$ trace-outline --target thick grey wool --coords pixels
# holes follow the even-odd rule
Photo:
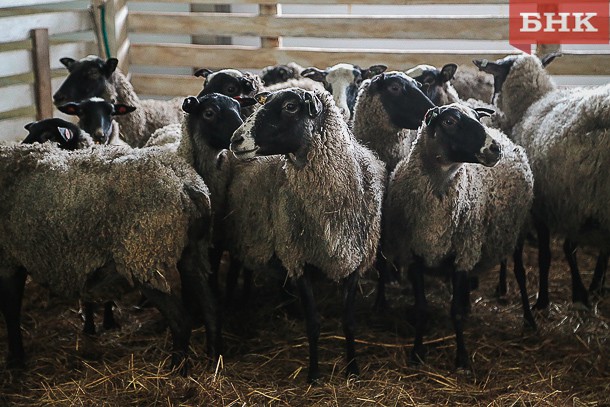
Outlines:
[[[136,110],[130,114],[118,116],[116,118],[120,125],[121,133],[125,141],[132,147],[142,147],[155,130],[168,124],[181,122],[183,114],[181,108],[184,98],[180,97],[167,100],[140,99],[135,92],[131,84],[122,72],[117,68],[112,75],[109,81],[106,82],[106,88],[102,97],[106,100],[115,103],[122,103],[136,107]]]
[[[386,175],[383,163],[369,150],[355,140],[329,92],[316,92],[323,105],[323,119],[320,126],[314,129],[308,138],[310,145],[307,164],[300,170],[291,161],[282,157],[265,157],[242,163],[239,170],[234,170],[229,193],[229,217],[237,228],[233,229],[237,238],[244,239],[236,244],[236,253],[252,266],[263,266],[275,253],[293,278],[302,275],[305,264],[310,264],[324,271],[329,278],[338,281],[356,271],[361,274],[373,266],[380,234],[381,207]],[[251,226],[258,228],[244,235],[240,232]],[[243,208],[245,202],[250,203],[250,208]],[[255,245],[256,250],[248,250],[250,245]],[[246,258],[250,253],[255,259]],[[254,192],[255,198],[247,195]]]
[[[451,81],[452,86],[455,90],[460,99],[464,100],[473,99],[487,103],[491,103],[494,91],[494,87],[493,78],[489,75],[479,71],[477,68],[465,65],[460,65]]]
[[[155,146],[168,148],[170,149],[177,150],[182,138],[182,123],[172,123],[158,129],[153,132],[151,136],[146,142],[145,147],[151,147]]]
[[[490,168],[477,164],[463,163],[445,186],[438,186],[429,170],[430,166],[423,153],[427,142],[427,126],[423,123],[409,157],[400,162],[391,176],[384,208],[384,252],[393,263],[405,268],[413,259],[413,255],[420,256],[430,268],[439,266],[453,255],[456,269],[466,271],[483,269],[493,266],[511,254],[529,211],[533,197],[533,178],[524,149],[511,142],[504,134],[490,127],[485,130],[501,145],[502,157],[496,166]],[[472,115],[469,109],[461,108],[467,114]]]
[[[418,133],[414,130],[403,129],[392,124],[391,120],[381,102],[379,94],[371,94],[370,89],[370,80],[364,80],[360,88],[354,109],[353,129],[353,133],[356,139],[365,146],[375,152],[378,156],[386,165],[389,173],[393,170],[400,160],[407,156],[411,148],[411,144]]]
[[[86,282],[100,269],[114,270],[132,286],[137,283],[169,293],[181,288],[177,264],[188,241],[191,225],[210,225],[210,205],[208,188],[196,172],[174,154],[156,148],[144,149],[125,149],[108,146],[99,146],[92,149],[71,151],[59,150],[50,145],[33,144],[0,148],[0,232],[0,272],[17,267],[25,267],[32,278],[63,296],[79,297],[85,300],[110,299],[117,297],[115,292],[90,292]],[[203,229],[202,234],[209,240],[209,231]]]
[[[536,57],[524,55],[517,57],[504,83],[499,101],[505,108],[505,124],[512,124],[512,139],[526,148],[536,180],[534,211],[553,231],[581,243],[603,248],[610,247],[610,179],[607,174],[610,163],[610,85],[587,88],[556,89],[548,75]]]

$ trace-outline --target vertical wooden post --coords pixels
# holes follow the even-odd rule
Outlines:
[[[259,15],[264,16],[276,16],[281,15],[281,6],[278,4],[259,4]],[[261,37],[261,48],[279,48],[281,45],[281,37]]]
[[[30,30],[30,36],[32,43],[32,58],[34,77],[34,89],[36,109],[36,116],[37,120],[53,117],[52,89],[51,84],[51,75],[49,51],[49,40],[48,29],[44,28]]]

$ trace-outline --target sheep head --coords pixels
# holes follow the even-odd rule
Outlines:
[[[28,136],[21,142],[24,144],[32,144],[36,142],[40,143],[49,142],[53,142],[57,143],[59,147],[63,149],[72,150],[76,148],[76,144],[74,141],[81,130],[75,124],[59,118],[52,118],[33,122],[27,124],[23,127],[28,131]]]
[[[443,66],[440,70],[433,66],[427,65],[418,65],[406,71],[406,74],[414,79],[423,85],[422,88],[430,100],[435,104],[439,104],[440,98],[440,94],[443,90],[444,84],[453,78],[457,70],[457,65],[452,63]]]
[[[247,73],[243,73],[234,69],[225,69],[214,72],[208,69],[200,69],[195,72],[195,76],[203,76],[206,80],[203,88],[198,96],[202,96],[206,94],[215,93],[219,93],[231,97],[247,96],[248,97],[252,96],[256,93],[257,89],[256,83],[257,79],[254,75]]]
[[[231,149],[238,158],[250,158],[256,155],[263,155],[284,154],[299,168],[304,167],[307,162],[307,155],[313,135],[324,109],[321,100],[315,93],[296,88],[291,88],[272,93],[265,92],[257,95],[257,100],[263,105],[237,129],[231,140]]]
[[[370,92],[378,94],[385,110],[389,116],[393,124],[400,128],[413,129],[417,129],[420,125],[425,114],[434,105],[426,95],[421,91],[421,84],[402,72],[392,71],[394,72],[384,73],[377,75],[371,80],[370,87]]]
[[[295,73],[289,66],[285,65],[266,66],[261,72],[261,78],[265,86],[267,86],[278,83],[284,82],[295,77]]]
[[[57,106],[74,101],[78,101],[95,97],[102,97],[106,88],[108,82],[115,71],[119,61],[115,58],[111,58],[105,60],[93,55],[91,55],[77,61],[71,58],[61,58],[60,61],[69,70],[69,75],[57,91],[53,96],[54,104]]]
[[[432,142],[427,144],[435,149],[434,156],[444,164],[455,163],[478,163],[492,168],[501,158],[501,150],[499,145],[488,133],[483,125],[479,121],[481,117],[488,116],[492,113],[489,109],[474,109],[456,103],[430,109],[425,116],[425,133]]]
[[[195,138],[200,138],[207,144],[213,148],[218,149],[225,149],[229,148],[230,140],[233,133],[243,122],[241,115],[241,108],[255,104],[256,100],[252,98],[243,98],[237,99],[217,93],[212,93],[197,97],[191,96],[185,99],[182,106],[183,111],[187,113],[186,118],[188,133]]]
[[[97,97],[96,97],[77,102],[70,102],[56,107],[62,112],[69,115],[79,116],[79,127],[90,135],[96,143],[103,144],[108,144],[112,135],[113,127],[113,116],[124,115],[132,112],[137,108],[123,104],[114,104]]]

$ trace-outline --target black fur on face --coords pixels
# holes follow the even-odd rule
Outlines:
[[[423,85],[422,89],[431,101],[436,104],[440,104],[440,95],[444,84],[453,78],[457,69],[457,64],[447,64],[440,70],[433,67],[427,67],[422,70],[420,75],[411,77]]]
[[[485,59],[473,60],[473,63],[477,66],[479,70],[493,75],[494,79],[494,96],[501,92],[503,84],[505,81],[509,73],[511,68],[515,61],[515,57],[508,57],[503,59],[500,59],[494,62],[489,61]]]
[[[426,112],[435,106],[426,95],[420,89],[420,84],[405,74],[399,73],[383,73],[372,78],[370,86],[372,91],[379,93],[381,101],[393,124],[399,128],[412,129],[417,129],[420,125]]]
[[[323,110],[321,102],[313,92],[293,88],[273,93],[268,96],[257,112],[251,133],[258,148],[256,155],[294,154],[305,162],[310,139]]]
[[[198,137],[202,137],[203,141],[215,149],[225,149],[229,148],[230,140],[233,133],[243,122],[240,112],[241,108],[240,102],[233,98],[217,93],[211,93],[198,97],[189,97],[184,100],[182,108],[187,114],[187,126],[189,133]],[[256,103],[254,99],[251,99],[250,105]]]
[[[102,97],[107,83],[116,69],[119,61],[115,58],[110,58],[105,61],[98,57],[92,58],[88,57],[77,61],[71,58],[63,58],[59,60],[69,69],[69,75],[57,91],[53,96],[54,104],[57,106],[70,102],[78,101],[95,97]]]
[[[265,86],[267,86],[279,83],[284,82],[294,77],[294,71],[289,67],[285,65],[277,65],[275,66],[270,66],[263,69],[261,73],[261,78]]]
[[[216,72],[209,81],[206,82],[203,89],[198,96],[201,96],[212,93],[219,93],[230,97],[245,96],[250,96],[254,90],[254,87],[251,80],[245,77],[236,77],[224,72]]]
[[[478,120],[459,110],[449,106],[431,108],[427,113],[425,119],[427,126],[427,134],[437,140],[443,151],[444,157],[449,161],[455,163],[480,163],[486,165],[494,165],[500,157],[500,149],[495,141],[485,148],[488,137],[485,128]],[[474,113],[475,117],[479,117],[478,113]]]
[[[51,118],[29,123],[24,128],[28,130],[28,134],[21,144],[31,144],[35,142],[42,143],[49,141],[57,143],[61,149],[73,150],[77,148],[78,137],[80,130],[77,125],[59,118]]]
[[[110,140],[113,128],[112,126],[113,116],[118,115],[123,115],[134,111],[135,107],[122,104],[113,104],[98,98],[94,98],[78,102],[71,102],[57,107],[65,114],[78,116],[79,120],[79,127],[90,135],[96,143],[107,144]]]

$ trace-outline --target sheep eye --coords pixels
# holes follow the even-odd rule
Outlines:
[[[98,78],[100,73],[99,72],[97,69],[91,69],[87,72],[87,76],[91,78],[92,79],[96,79]]]
[[[237,87],[233,85],[228,85],[226,89],[226,93],[229,95],[233,95],[237,93]]]
[[[456,124],[457,122],[457,120],[453,117],[448,117],[442,121],[442,124],[447,127],[450,127]]]
[[[212,119],[215,117],[216,113],[213,109],[207,108],[203,113],[203,117],[207,119]]]
[[[397,84],[393,84],[388,87],[388,88],[391,93],[398,94],[401,92],[401,87]]]
[[[299,105],[296,103],[292,102],[288,102],[283,105],[284,110],[289,113],[296,113],[299,109]]]

